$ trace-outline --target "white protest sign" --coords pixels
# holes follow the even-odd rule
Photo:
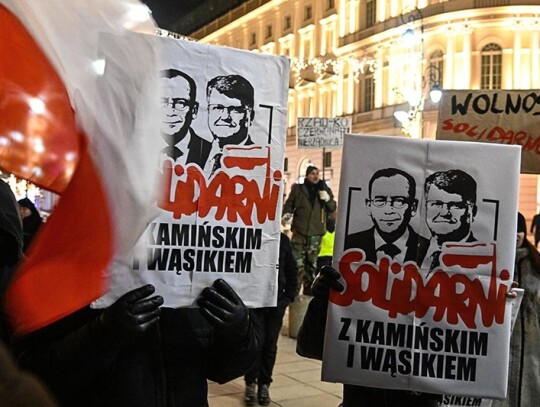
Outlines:
[[[161,134],[149,134],[161,147],[160,157],[147,157],[156,162],[156,170],[162,191],[156,203],[157,215],[139,241],[132,258],[116,266],[112,272],[110,292],[95,303],[95,307],[107,306],[124,292],[147,283],[156,285],[156,293],[163,296],[167,307],[191,306],[203,288],[211,285],[217,278],[223,278],[232,286],[249,307],[275,306],[277,295],[277,271],[280,231],[280,219],[283,189],[283,169],[289,72],[288,59],[170,38],[154,37],[165,51],[165,60],[160,73],[163,86],[161,101],[162,113]]]
[[[540,111],[540,90],[445,90],[440,104],[437,134],[437,140],[453,140],[470,141],[517,145],[522,146],[522,172],[540,174],[540,132],[538,126]]]
[[[298,118],[297,123],[297,144],[299,149],[335,148],[341,147],[343,143],[343,134],[350,132],[350,118],[338,117],[340,118]]]
[[[366,386],[462,396],[501,398],[505,396],[510,332],[511,308],[506,296],[512,282],[516,242],[515,233],[507,232],[516,230],[520,148],[515,146],[349,135],[345,135],[339,200],[341,204],[336,232],[334,266],[340,271],[345,289],[342,293],[332,292],[329,304],[323,363],[323,380]]]

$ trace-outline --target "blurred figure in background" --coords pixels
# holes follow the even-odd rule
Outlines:
[[[23,250],[26,253],[30,244],[34,237],[36,233],[39,229],[43,223],[42,217],[32,201],[27,198],[23,198],[18,201],[21,216],[23,224],[24,243]]]
[[[323,266],[332,266],[332,260],[334,248],[335,236],[335,218],[336,212],[328,214],[326,220],[326,233],[322,236],[321,247],[318,255],[317,262],[317,275]]]
[[[47,390],[31,375],[18,369],[4,345],[8,338],[3,305],[0,308],[0,405],[8,407],[30,407],[34,406],[47,407],[58,406],[52,399]],[[16,200],[8,185],[0,179],[0,296],[2,296],[9,281],[18,263],[22,257],[22,229]]]
[[[310,165],[306,168],[304,184],[293,184],[288,198],[284,204],[282,220],[282,225],[292,219],[292,237],[291,241],[298,271],[299,283],[298,292],[303,285],[303,294],[311,296],[311,286],[317,270],[317,259],[320,248],[322,236],[326,233],[325,220],[328,213],[335,213],[336,205],[332,191],[320,176],[318,168]]]
[[[518,283],[520,288],[524,289],[524,295],[511,338],[510,350],[508,390],[506,399],[493,401],[492,407],[523,407],[536,405],[540,399],[540,254],[526,237],[527,231],[526,221],[522,214],[518,212],[516,262],[514,278]]]
[[[289,238],[281,232],[280,244],[277,307],[271,307],[252,309],[249,314],[259,336],[260,350],[256,363],[253,367],[245,376],[246,387],[245,400],[247,406],[254,406],[257,398],[260,405],[265,406],[270,405],[269,387],[272,381],[272,374],[277,352],[277,344],[285,311],[290,302],[294,300],[297,289],[297,272],[296,263],[292,253],[292,248]],[[258,391],[255,390],[258,383]]]

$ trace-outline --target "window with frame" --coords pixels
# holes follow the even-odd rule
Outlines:
[[[335,6],[335,0],[327,0],[327,10],[330,10],[334,8]]]
[[[331,167],[332,165],[332,153],[330,152],[325,152],[324,157],[324,167]]]
[[[284,30],[288,30],[292,28],[292,19],[291,15],[286,15],[284,18]]]
[[[439,85],[440,88],[443,88],[444,68],[444,55],[442,50],[437,50],[432,53],[429,58],[428,70],[427,74],[428,84],[430,89],[435,85]]]
[[[257,40],[256,35],[255,31],[254,33],[253,31],[250,36],[250,45],[255,45]]]
[[[270,24],[266,26],[266,34],[265,38],[267,39],[272,37],[273,33],[273,28],[271,24]]]
[[[375,91],[375,87],[374,78],[373,74],[369,74],[364,77],[363,82],[363,112],[374,110]]]
[[[313,15],[313,10],[312,5],[306,5],[304,9],[304,21],[306,21],[312,19]]]
[[[376,0],[368,0],[366,3],[366,11],[365,16],[366,20],[366,28],[373,27],[371,26],[375,25],[376,19]]]
[[[481,49],[481,83],[480,85],[481,89],[501,89],[502,85],[502,48],[498,45],[494,43],[490,43]]]
[[[285,173],[289,171],[288,166],[289,166],[288,159],[286,156],[284,159],[284,166],[283,170]]]

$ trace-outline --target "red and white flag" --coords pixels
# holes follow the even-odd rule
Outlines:
[[[59,203],[31,247],[28,257],[14,276],[6,294],[6,308],[16,334],[23,335],[47,325],[89,304],[107,291],[107,276],[110,266],[122,267],[121,259],[132,247],[152,216],[155,206],[155,162],[147,157],[158,157],[157,146],[147,134],[159,134],[159,83],[157,66],[161,57],[160,51],[150,39],[155,27],[147,7],[135,0],[0,0],[0,143],[0,168],[61,195]]]

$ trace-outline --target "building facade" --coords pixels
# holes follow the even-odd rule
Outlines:
[[[321,167],[335,192],[339,189],[341,150],[299,150],[296,146],[296,118],[301,117],[351,117],[353,133],[434,139],[437,127],[438,105],[427,96],[432,88],[453,89],[540,89],[540,4],[535,0],[315,0],[249,0],[190,35],[202,42],[291,57],[291,75],[289,83],[288,124],[285,165],[287,189],[301,178],[307,165],[312,164]],[[520,209],[529,220],[537,210],[539,201],[538,177],[534,175],[521,175]]]

